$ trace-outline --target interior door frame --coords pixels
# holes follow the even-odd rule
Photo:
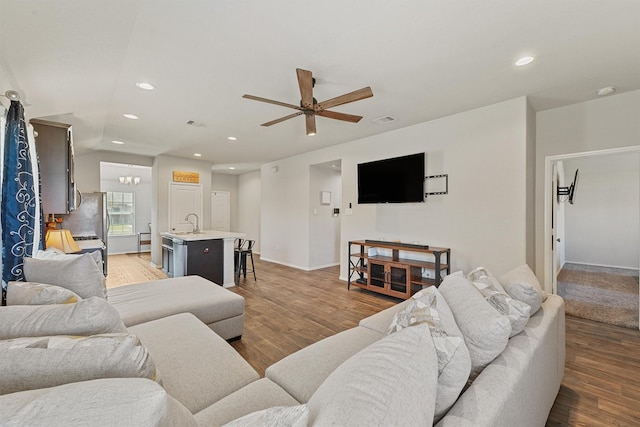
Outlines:
[[[592,157],[625,154],[640,153],[640,145],[634,146],[566,154],[545,157],[544,194],[544,276],[545,288],[547,292],[557,294],[557,275],[553,270],[554,263],[552,261],[556,255],[553,242],[554,236],[552,230],[552,218],[554,206],[553,199],[557,195],[553,194],[553,182],[554,166],[555,162],[562,160],[577,159]]]

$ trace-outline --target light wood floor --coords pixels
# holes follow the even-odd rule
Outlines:
[[[395,304],[398,300],[356,289],[347,291],[345,282],[338,280],[338,267],[307,272],[259,260],[256,256],[257,282],[249,273],[246,279],[242,278],[236,287],[230,289],[246,298],[245,335],[231,344],[262,376],[266,367],[287,355],[321,339],[357,325],[359,320]],[[640,331],[566,316],[566,359],[565,374],[559,394],[552,409],[547,426],[640,426]],[[129,265],[150,269],[147,258],[146,265],[135,260]],[[120,262],[109,257],[111,267]]]

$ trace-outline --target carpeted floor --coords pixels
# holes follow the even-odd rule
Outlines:
[[[566,263],[561,270],[558,276],[558,294],[564,298],[566,314],[582,318],[635,329],[639,328],[639,285],[638,270],[623,269]]]
[[[111,288],[128,284],[144,282],[152,280],[157,280],[167,278],[166,274],[160,269],[153,268],[150,264],[150,253],[143,253],[139,256],[135,254],[109,255],[108,260],[108,274],[106,280],[106,287]]]

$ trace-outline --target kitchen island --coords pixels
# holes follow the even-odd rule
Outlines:
[[[178,277],[190,275],[198,275],[225,287],[231,287],[235,285],[234,276],[234,242],[236,238],[245,238],[244,233],[218,231],[214,230],[204,230],[197,232],[161,232],[163,258],[162,265],[163,271],[170,277]]]

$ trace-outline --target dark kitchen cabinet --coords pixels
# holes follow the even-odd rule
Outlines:
[[[52,214],[68,214],[76,209],[76,186],[74,178],[74,158],[71,125],[33,118],[30,122],[37,133],[36,142],[36,148],[39,160],[40,170],[43,213],[47,215]]]

